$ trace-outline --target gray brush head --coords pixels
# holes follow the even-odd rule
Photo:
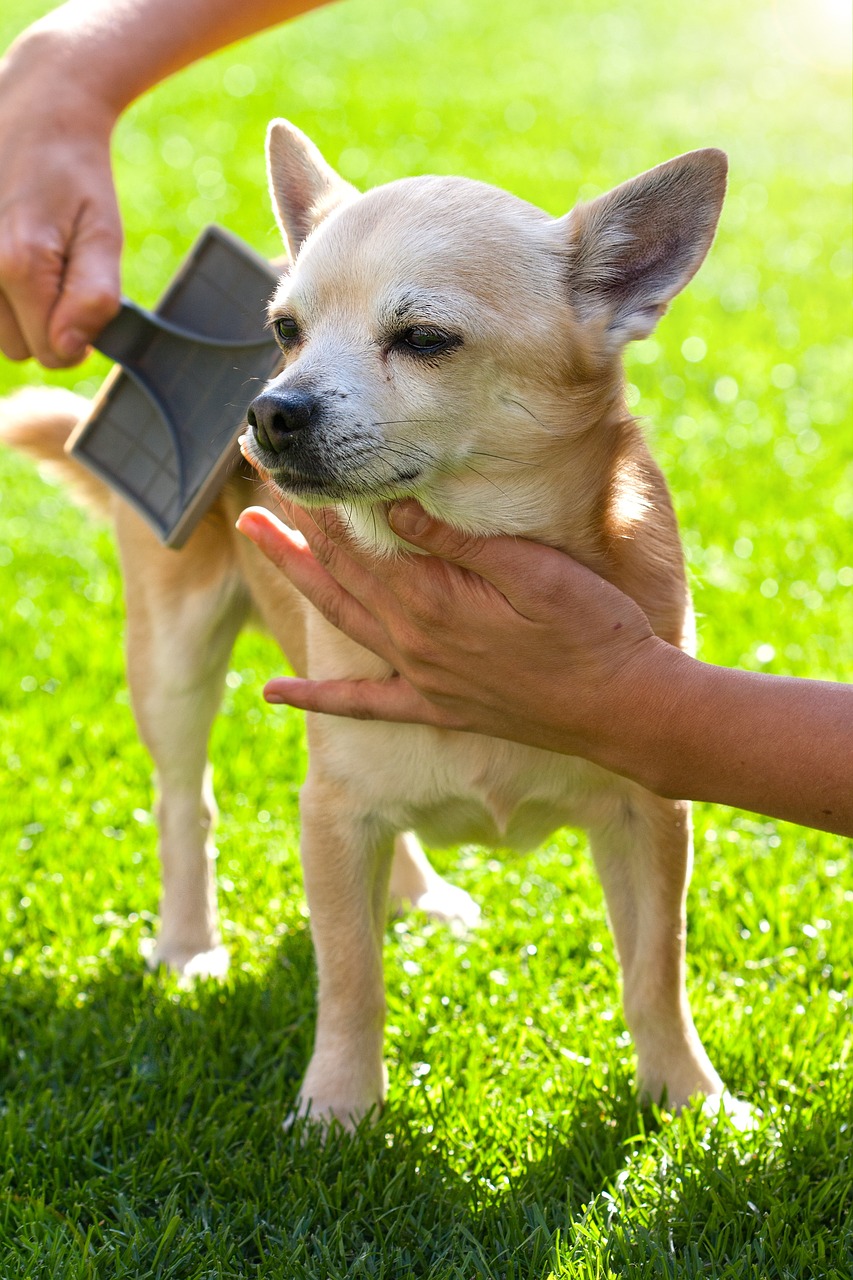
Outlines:
[[[127,302],[95,341],[95,347],[119,363],[106,379],[88,417],[76,427],[66,450],[110,485],[148,520],[166,546],[180,548],[215,498],[228,475],[239,464],[238,437],[245,425],[246,408],[280,364],[280,351],[265,326],[266,306],[281,273],[236,237],[211,225],[197,241],[153,314]]]

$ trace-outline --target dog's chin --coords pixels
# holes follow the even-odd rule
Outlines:
[[[267,481],[286,498],[306,507],[345,503],[367,506],[398,500],[414,496],[417,483],[422,472],[414,470],[390,477],[387,481],[360,483],[358,477],[348,477],[344,479],[322,475],[307,475],[278,467],[261,464]]]

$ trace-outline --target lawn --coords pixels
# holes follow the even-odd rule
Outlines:
[[[468,938],[414,916],[388,926],[390,1101],[377,1127],[326,1145],[281,1131],[312,1042],[313,964],[297,852],[297,794],[305,763],[300,716],[263,707],[259,689],[281,660],[264,636],[240,638],[212,746],[221,809],[219,879],[233,970],[227,982],[189,987],[143,971],[137,951],[156,923],[158,876],[148,761],[136,738],[123,679],[121,589],[111,537],[15,455],[0,456],[0,923],[4,978],[0,1002],[0,1278],[188,1280],[374,1277],[440,1280],[636,1277],[848,1277],[853,1271],[851,976],[853,965],[853,862],[850,841],[723,808],[697,807],[697,865],[690,903],[690,981],[695,1017],[712,1057],[733,1091],[762,1108],[756,1132],[639,1111],[602,898],[581,834],[565,831],[524,861],[470,847],[436,853],[436,863],[482,902],[484,925]],[[508,0],[348,0],[191,69],[133,107],[116,136],[117,177],[126,222],[125,291],[150,305],[202,224],[217,219],[269,253],[278,247],[263,180],[262,139],[267,118],[284,113],[305,129],[350,180],[367,186],[420,171],[457,172],[499,183],[555,213],[679,152],[713,143],[731,154],[731,190],[711,258],[653,337],[628,354],[629,393],[675,494],[699,613],[701,656],[722,665],[848,680],[853,649],[853,436],[851,429],[851,182],[849,61],[840,0],[708,0],[703,4],[529,0],[521,12]],[[39,379],[94,391],[107,366],[99,358],[63,376],[0,361],[0,392]],[[34,0],[4,0],[0,43],[46,7]]]

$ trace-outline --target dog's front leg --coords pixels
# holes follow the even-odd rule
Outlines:
[[[352,818],[354,805],[340,787],[325,783],[310,774],[301,796],[303,865],[318,972],[318,1011],[314,1051],[300,1093],[296,1114],[308,1115],[324,1124],[336,1120],[351,1130],[363,1116],[383,1103],[386,1080],[382,1054],[385,1007],[382,955],[389,873],[395,833],[374,818]]]
[[[692,860],[690,809],[686,803],[662,800],[638,788],[613,802],[606,820],[600,820],[590,828],[591,847],[604,889],[623,976],[624,1014],[637,1051],[639,1087],[643,1096],[656,1103],[665,1098],[669,1106],[680,1108],[696,1097],[721,1098],[724,1087],[700,1040],[691,1016],[685,984],[686,893]]]

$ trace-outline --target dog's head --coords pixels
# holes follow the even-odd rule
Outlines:
[[[342,502],[356,515],[396,498],[414,495],[435,515],[472,530],[526,533],[534,524],[558,442],[580,438],[621,400],[621,349],[627,341],[649,335],[670,301],[693,276],[710,246],[725,191],[726,159],[716,150],[701,150],[672,160],[558,219],[500,190],[468,179],[436,177],[406,179],[360,194],[337,175],[303,134],[285,121],[273,121],[267,138],[271,195],[292,262],[270,305],[270,321],[285,356],[284,369],[251,405],[248,454],[282,491],[304,504]]]

